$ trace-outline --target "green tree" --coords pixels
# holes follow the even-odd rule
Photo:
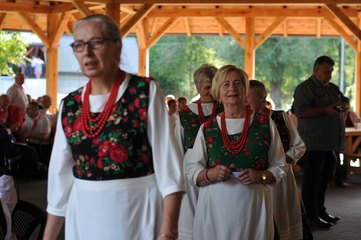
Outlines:
[[[270,96],[274,101],[277,108],[285,108],[287,104],[290,105],[295,87],[302,81],[303,81],[312,75],[313,63],[318,56],[327,55],[335,59],[338,59],[336,48],[332,47],[339,39],[331,38],[323,38],[319,39],[313,38],[284,38],[272,37],[265,41],[256,52],[256,69],[255,74],[256,78],[265,84]],[[337,76],[338,69],[338,65],[335,66],[334,76]],[[337,77],[332,80],[337,82]]]
[[[25,57],[28,44],[25,42],[19,32],[6,32],[0,31],[0,75],[9,75],[13,74],[13,68],[12,70],[11,65],[15,66],[19,64],[25,63],[27,57]]]
[[[150,50],[150,75],[158,81],[164,92],[164,94],[173,94],[177,96],[185,96],[189,98],[194,96],[196,92],[193,82],[193,72],[201,65],[205,63],[212,63],[216,62],[216,55],[213,49],[207,47],[207,37],[202,36],[198,37],[170,36],[163,36]]]

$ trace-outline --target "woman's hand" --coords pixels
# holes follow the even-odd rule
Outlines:
[[[248,169],[244,169],[239,171],[239,175],[238,179],[241,183],[246,185],[255,183],[259,183],[262,182],[262,172],[260,171],[249,168]]]
[[[229,167],[222,165],[218,165],[214,167],[209,169],[208,170],[207,175],[210,181],[211,180],[213,182],[218,182],[227,181],[230,177],[232,173],[232,171]]]

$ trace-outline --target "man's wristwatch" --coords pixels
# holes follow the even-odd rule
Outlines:
[[[267,175],[266,175],[265,171],[262,171],[261,175],[262,181],[262,183],[266,184],[267,179]]]

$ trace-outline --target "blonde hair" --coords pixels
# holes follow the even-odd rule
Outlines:
[[[265,102],[266,102],[267,92],[265,87],[263,83],[257,80],[250,80],[249,82],[250,90],[254,90],[252,91],[261,99]]]
[[[249,86],[248,75],[241,69],[233,65],[226,65],[222,67],[221,67],[216,73],[213,79],[212,87],[211,89],[211,93],[218,102],[220,98],[220,87],[226,77],[230,72],[235,72],[233,71],[240,73],[242,82],[245,89],[246,95],[248,95],[249,90]]]

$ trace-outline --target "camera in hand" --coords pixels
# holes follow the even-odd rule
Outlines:
[[[339,105],[335,105],[334,109],[339,112],[344,112],[348,109],[347,108],[346,106],[342,104],[337,104]]]

